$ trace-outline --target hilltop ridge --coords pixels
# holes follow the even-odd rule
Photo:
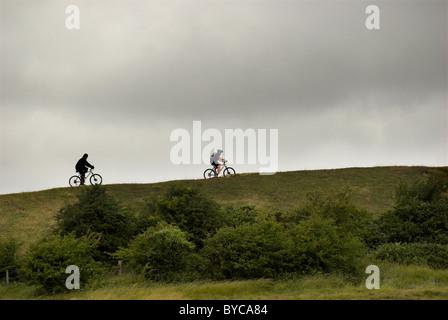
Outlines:
[[[448,176],[448,167],[429,167],[417,166],[411,167],[397,166],[390,167],[352,168],[279,172],[273,175],[260,175],[256,173],[242,174],[229,178],[168,181],[164,182],[143,184],[114,184],[106,185],[107,191],[129,210],[141,210],[151,198],[160,195],[172,185],[177,184],[197,187],[223,205],[236,205],[249,204],[269,210],[281,210],[286,211],[295,209],[305,200],[308,193],[319,190],[324,191],[345,187],[351,187],[353,203],[366,209],[374,214],[379,214],[393,207],[395,189],[400,182],[411,183],[426,174],[438,172]],[[82,187],[74,188],[67,187],[39,191],[0,195],[0,236],[7,238],[17,238],[25,244],[32,242],[50,230],[55,221],[54,217],[63,205],[76,200],[76,196],[82,192]]]

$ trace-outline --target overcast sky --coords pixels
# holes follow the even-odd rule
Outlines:
[[[225,129],[278,129],[278,171],[399,165],[448,166],[447,112],[447,1],[182,1],[0,1],[0,89],[0,193],[12,193],[68,186],[68,178],[75,173],[74,164],[85,152],[106,183],[144,183],[180,179],[200,179],[208,164],[172,164],[169,152],[177,142],[170,141],[170,132],[181,127],[192,133],[194,121],[201,121],[202,129],[213,128],[223,133]],[[380,10],[380,30],[368,30],[365,25],[367,5],[376,4]],[[66,6],[75,4],[80,8],[80,30],[66,29]],[[235,164],[237,172],[258,172],[259,165]]]

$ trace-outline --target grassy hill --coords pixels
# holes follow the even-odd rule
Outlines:
[[[387,262],[381,265],[382,283],[381,291],[368,291],[363,284],[353,285],[337,274],[304,276],[300,278],[278,280],[264,279],[237,281],[177,283],[166,283],[142,282],[140,278],[132,274],[116,275],[111,274],[90,289],[73,292],[69,295],[43,296],[38,295],[35,289],[23,283],[18,283],[7,286],[0,284],[0,298],[13,299],[404,299],[448,299],[448,269],[432,269],[426,266],[402,265]],[[170,181],[166,182],[146,184],[123,184],[107,185],[107,192],[129,210],[138,212],[153,198],[164,193],[171,185],[195,186],[223,205],[236,205],[247,204],[269,210],[291,211],[299,207],[311,191],[328,191],[349,186],[352,191],[352,200],[355,205],[366,209],[375,215],[379,215],[393,207],[395,190],[400,182],[413,183],[424,175],[434,172],[444,172],[448,177],[448,167],[375,167],[373,168],[355,168],[285,172],[279,172],[274,175],[242,174],[226,179]],[[0,238],[15,238],[21,242],[23,252],[32,243],[48,233],[55,222],[55,216],[64,204],[76,201],[83,188],[72,188],[68,187],[34,192],[0,195]]]
[[[351,186],[353,193],[353,202],[375,214],[386,211],[393,205],[395,189],[399,182],[413,182],[425,173],[433,171],[446,171],[446,168],[408,167],[375,167],[373,168],[350,168],[344,169],[279,172],[274,175],[260,175],[256,173],[238,175],[229,179],[193,180],[174,181],[146,184],[120,184],[107,186],[108,191],[116,199],[131,210],[140,210],[150,198],[163,193],[169,186],[176,184],[197,186],[216,200],[223,204],[248,204],[267,209],[288,211],[297,208],[310,191],[320,190],[324,191],[345,186]],[[37,239],[50,229],[54,222],[55,215],[64,204],[75,200],[83,189],[67,187],[34,192],[0,195],[0,237],[21,239],[25,249],[29,243]]]

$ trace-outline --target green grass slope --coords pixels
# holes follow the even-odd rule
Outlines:
[[[267,209],[288,211],[298,207],[310,191],[322,190],[323,191],[348,186],[352,188],[354,203],[377,215],[393,206],[395,189],[399,182],[413,182],[427,172],[442,170],[446,172],[447,168],[409,167],[374,167],[372,168],[355,168],[285,172],[279,172],[273,175],[260,175],[256,173],[238,175],[227,179],[223,178],[207,180],[206,179],[174,181],[146,184],[119,184],[107,186],[108,191],[120,202],[131,210],[138,210],[145,206],[146,202],[153,197],[163,193],[167,188],[174,184],[197,186],[224,205],[229,204],[248,204]],[[61,207],[68,202],[75,201],[82,188],[73,188],[67,187],[34,192],[0,195],[0,237],[9,238],[15,238],[21,241],[25,250],[31,242],[36,240],[48,232],[55,221],[54,217]]]
[[[28,285],[22,282],[16,282],[6,286],[0,282],[0,299],[86,299],[90,300],[109,299],[165,299],[294,299],[448,299],[448,269],[432,269],[426,266],[410,265],[376,261],[381,270],[381,290],[367,290],[364,283],[351,283],[338,274],[321,274],[281,279],[258,279],[239,281],[199,281],[175,283],[162,283],[151,281],[142,281],[140,276],[130,273],[116,274],[112,272],[102,279],[88,287],[68,294],[50,295],[41,295],[37,287]],[[140,211],[152,198],[162,194],[171,186],[175,184],[198,187],[223,205],[232,204],[236,205],[247,204],[270,210],[290,211],[300,206],[310,192],[317,191],[327,191],[348,186],[352,189],[352,199],[355,204],[366,209],[377,216],[394,206],[395,189],[400,182],[409,183],[416,181],[425,174],[435,172],[443,172],[448,176],[448,167],[374,167],[372,168],[355,168],[286,172],[279,172],[274,175],[242,174],[230,178],[187,180],[145,184],[123,184],[107,185],[107,190],[113,197],[130,210]],[[31,243],[42,237],[50,231],[55,222],[55,216],[64,204],[75,201],[84,188],[73,188],[68,187],[34,192],[0,195],[0,238],[17,238],[22,244],[21,250],[25,251]],[[371,264],[367,257],[366,264]]]

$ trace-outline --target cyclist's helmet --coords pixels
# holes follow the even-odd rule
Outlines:
[[[223,153],[223,150],[219,149],[216,151],[219,153]]]
[[[88,156],[88,154],[86,152],[83,156],[83,158],[87,158]]]

